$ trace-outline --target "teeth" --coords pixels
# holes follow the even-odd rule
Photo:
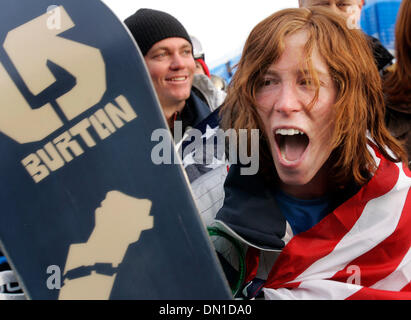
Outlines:
[[[187,78],[185,77],[175,77],[177,78],[172,78],[169,80],[174,81],[183,81]]]
[[[297,129],[277,129],[275,133],[277,134],[284,135],[288,135],[290,136],[299,134],[301,135],[305,134],[303,132]]]

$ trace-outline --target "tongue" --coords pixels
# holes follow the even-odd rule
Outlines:
[[[305,150],[307,145],[304,138],[300,135],[295,135],[293,136],[288,136],[284,137],[284,140],[282,150],[283,156],[286,160],[291,161],[295,161],[299,159],[301,157]]]

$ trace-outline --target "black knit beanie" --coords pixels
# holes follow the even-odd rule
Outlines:
[[[178,37],[186,39],[191,44],[191,38],[182,24],[175,18],[169,14],[164,12],[151,9],[140,9],[124,21],[131,32],[137,43],[144,57],[154,44],[164,39],[172,37]]]

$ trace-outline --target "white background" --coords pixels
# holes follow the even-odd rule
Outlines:
[[[241,52],[241,49],[249,33],[257,23],[274,12],[284,8],[298,6],[298,0],[287,0],[283,1],[275,0],[251,0],[247,1],[239,0],[205,0],[201,1],[187,0],[102,0],[122,21],[140,8],[149,8],[164,11],[169,13],[178,19],[185,27],[190,35],[196,36],[201,42],[205,55],[206,61],[210,69],[228,60]]]

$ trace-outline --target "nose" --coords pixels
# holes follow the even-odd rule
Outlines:
[[[184,62],[183,58],[179,53],[175,53],[172,57],[172,60],[170,66],[171,69],[176,70],[180,69],[184,67]]]
[[[298,112],[302,110],[302,106],[296,89],[293,84],[284,84],[279,91],[277,99],[274,106],[274,110],[279,113],[281,113],[286,115],[290,114],[294,112]]]

